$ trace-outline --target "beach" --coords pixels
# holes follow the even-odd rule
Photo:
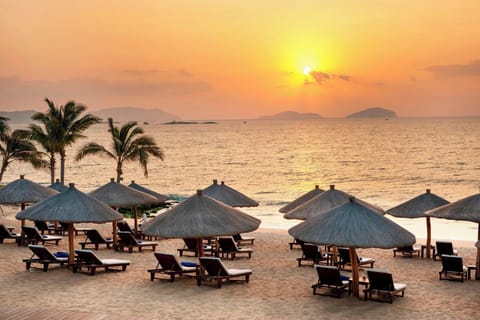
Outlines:
[[[131,253],[102,249],[95,251],[100,258],[130,259],[131,264],[125,272],[104,272],[100,269],[94,277],[82,272],[73,274],[68,268],[52,265],[47,272],[34,268],[27,272],[22,260],[31,256],[31,251],[25,246],[18,247],[13,240],[6,240],[0,246],[0,300],[0,319],[185,319],[189,318],[202,319],[341,319],[357,317],[373,319],[478,319],[478,299],[480,292],[480,282],[472,280],[460,281],[439,281],[438,274],[441,268],[441,262],[429,259],[398,257],[394,258],[392,250],[374,249],[358,249],[358,256],[375,258],[375,267],[387,270],[393,274],[393,281],[408,284],[404,297],[395,297],[393,304],[368,301],[344,294],[340,299],[312,294],[311,285],[317,281],[316,273],[311,266],[297,266],[296,258],[301,257],[301,249],[290,250],[288,244],[292,239],[286,230],[261,228],[247,235],[256,237],[252,258],[223,259],[229,268],[246,268],[254,270],[249,282],[231,282],[218,289],[213,284],[205,283],[198,287],[195,280],[189,277],[176,278],[172,284],[166,276],[151,282],[147,270],[155,267],[156,260],[151,250]],[[457,241],[451,239],[463,260],[464,264],[474,264],[476,251],[473,241]],[[21,223],[14,218],[19,207],[2,206],[1,223],[19,230]],[[156,251],[176,254],[183,245],[182,239],[160,239]],[[59,245],[47,245],[50,251],[67,251],[68,241],[65,235]],[[88,225],[96,228],[106,236],[111,235],[111,224],[98,225]],[[178,258],[183,261],[198,261],[192,256]],[[76,249],[81,247],[77,244],[85,237],[78,235],[75,239]],[[27,225],[34,224],[27,220]]]

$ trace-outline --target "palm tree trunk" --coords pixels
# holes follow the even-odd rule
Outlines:
[[[55,165],[56,161],[54,155],[54,153],[50,154],[50,168],[51,184],[54,184],[55,182]]]
[[[64,176],[65,172],[65,150],[61,150],[60,153],[60,180],[63,185],[65,182]]]
[[[4,174],[6,170],[8,165],[8,161],[4,161],[6,160],[2,161],[2,165],[0,169],[0,182],[2,181],[3,177]]]
[[[116,181],[117,183],[121,183],[123,171],[122,170],[122,164],[121,162],[117,162],[117,177]]]

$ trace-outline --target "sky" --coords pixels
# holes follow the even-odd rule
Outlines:
[[[12,111],[29,109],[46,110],[46,96],[60,106],[71,100],[86,105],[90,111],[113,107],[159,108],[185,119],[247,119],[286,111],[311,112],[327,117],[342,117],[365,108],[381,107],[393,110],[401,117],[450,116],[480,115],[480,1],[476,0],[373,0],[369,1],[345,0],[238,0],[161,0],[69,0],[50,0],[34,1],[0,0],[0,111]]]

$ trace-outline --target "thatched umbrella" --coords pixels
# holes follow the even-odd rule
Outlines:
[[[131,183],[127,186],[138,191],[140,191],[148,194],[156,198],[157,199],[157,203],[162,203],[169,199],[167,195],[165,195],[161,194],[147,188],[136,183],[135,182],[133,179]]]
[[[232,207],[203,194],[201,190],[197,190],[197,194],[190,197],[171,209],[157,216],[144,224],[142,229],[145,234],[153,236],[159,236],[163,238],[197,238],[200,257],[203,253],[202,239],[211,237],[231,235],[256,230],[260,224],[260,220]]]
[[[203,194],[210,197],[222,202],[232,207],[255,207],[259,205],[256,201],[252,199],[240,192],[228,186],[222,181],[221,184],[218,184],[218,180],[214,179],[212,185],[203,190]]]
[[[4,187],[0,189],[0,204],[20,204],[22,212],[24,210],[27,203],[34,203],[42,200],[52,196],[58,194],[58,192],[54,190],[36,183],[30,180],[24,178],[24,175],[20,175],[20,178],[9,183]],[[22,227],[24,224],[24,220],[22,220]]]
[[[133,207],[134,223],[134,229],[136,233],[138,230],[137,205],[143,205],[156,203],[157,199],[152,196],[140,191],[128,187],[119,183],[116,183],[112,177],[110,182],[89,193],[90,196],[112,207],[117,208]],[[114,241],[114,245],[116,245],[116,225],[114,222],[114,232],[113,237]]]
[[[431,259],[431,224],[429,216],[425,215],[425,211],[433,209],[449,203],[450,202],[430,192],[430,189],[426,189],[425,193],[398,205],[386,211],[389,214],[396,217],[407,218],[421,218],[426,217],[427,236],[426,245],[426,251],[427,249],[426,257]]]
[[[69,188],[65,191],[35,204],[15,215],[17,219],[28,219],[34,221],[56,221],[63,222],[68,224],[69,250],[69,264],[74,264],[74,223],[102,223],[121,220],[122,216],[114,210],[105,204],[76,189],[73,183],[69,183]]]
[[[382,248],[386,249],[402,246],[413,245],[416,241],[414,235],[405,229],[370,208],[374,206],[364,206],[352,197],[348,203],[311,218],[289,229],[289,234],[298,239],[307,242],[323,245],[332,245],[349,247],[352,265],[353,294],[359,296],[359,279],[357,259],[355,248]]]
[[[306,202],[320,194],[324,192],[324,190],[319,188],[319,185],[315,185],[314,189],[304,194],[291,202],[279,209],[280,214],[281,213],[286,213],[292,210]]]
[[[478,223],[478,233],[477,240],[480,240],[480,194],[477,194],[470,196],[451,203],[426,212],[425,214],[432,217],[441,218],[452,220],[469,221]],[[477,247],[476,268],[476,280],[480,279],[480,248]]]
[[[284,216],[284,218],[289,219],[294,219],[305,220],[312,217],[316,216],[322,213],[344,204],[349,203],[350,199],[352,196],[349,194],[340,190],[336,189],[334,185],[330,185],[330,189],[321,193],[318,195],[299,206],[288,212]],[[361,204],[382,215],[385,213],[382,209],[373,206],[361,200],[357,199],[356,198],[356,202]]]
[[[49,188],[50,188],[57,191],[58,192],[62,192],[67,190],[68,188],[68,187],[64,185],[64,184],[60,182],[60,179],[56,179],[56,182],[50,185]]]

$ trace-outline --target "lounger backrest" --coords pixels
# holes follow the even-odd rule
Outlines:
[[[443,271],[463,272],[463,261],[462,257],[451,255],[445,255],[445,254],[441,256],[442,258],[442,265]]]
[[[75,252],[80,260],[85,262],[88,265],[103,265],[102,261],[97,257],[93,251],[89,250],[75,250]]]
[[[176,258],[173,254],[168,254],[156,252],[154,254],[158,262],[162,267],[162,269],[167,270],[177,271],[181,271],[182,269],[179,263]]]
[[[404,246],[396,248],[400,251],[405,252],[413,252],[414,250],[413,246],[411,245],[407,246]]]
[[[239,234],[235,234],[234,236],[233,234],[233,238],[235,241],[239,241],[242,240],[242,236]]]
[[[436,250],[438,254],[440,256],[444,254],[447,255],[453,255],[453,246],[452,242],[440,241],[436,241]]]
[[[235,241],[234,241],[233,237],[220,237],[218,240],[221,250],[225,252],[231,252],[238,251],[238,248]]]
[[[337,267],[331,266],[314,265],[317,272],[319,280],[317,281],[321,284],[331,285],[335,286],[342,285],[342,281],[340,271]]]
[[[394,290],[394,286],[392,274],[385,271],[376,270],[370,269],[372,270],[367,270],[367,273],[369,281],[369,288],[372,289],[386,291],[392,291]]]
[[[105,243],[106,241],[106,240],[96,229],[92,229],[90,230],[85,230],[85,233],[89,240],[93,243]]]
[[[117,222],[118,229],[121,231],[129,232],[133,234],[133,231],[126,221],[121,221]]]
[[[193,251],[197,251],[198,247],[198,240],[194,238],[183,238],[183,240],[185,244],[188,249]]]
[[[317,245],[308,243],[304,243],[301,247],[302,247],[303,257],[309,259],[314,259],[312,260],[318,259],[322,255],[320,247]]]
[[[43,231],[48,231],[49,228],[48,227],[47,223],[44,221],[34,221],[35,226],[38,230]]]
[[[228,273],[226,268],[220,258],[216,257],[200,257],[199,259],[201,264],[205,269],[208,274],[212,276],[221,276],[228,275]]]
[[[42,260],[56,260],[56,257],[45,247],[41,245],[30,245],[28,246],[31,251]]]
[[[2,224],[0,224],[0,238],[7,238],[11,237],[11,235],[7,228]]]
[[[33,240],[33,239],[40,240],[43,238],[37,229],[33,227],[23,226],[22,229],[23,233],[27,236],[28,239]]]
[[[338,248],[338,252],[340,257],[342,261],[342,262],[346,264],[351,263],[350,258],[350,253],[348,248]]]
[[[119,231],[118,234],[125,245],[129,245],[133,244],[134,245],[138,244],[137,240],[134,238],[133,234],[127,231]]]

